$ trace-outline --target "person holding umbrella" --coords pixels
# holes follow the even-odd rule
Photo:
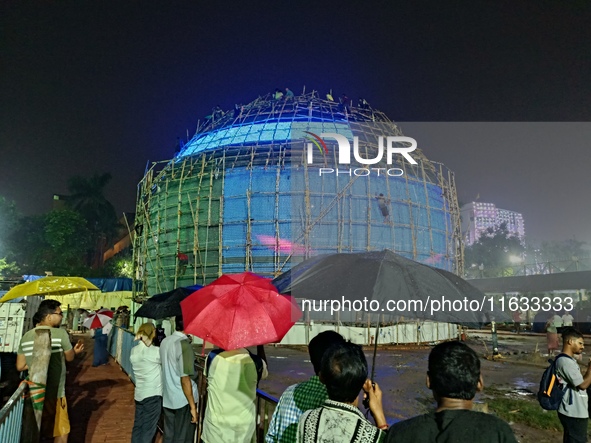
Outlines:
[[[208,382],[208,399],[203,424],[202,440],[206,443],[241,443],[251,442],[255,436],[256,408],[256,391],[259,380],[268,377],[267,365],[263,344],[279,342],[302,314],[292,297],[280,295],[268,279],[249,272],[237,274],[225,274],[213,282],[192,294],[180,303],[187,331],[217,346],[208,356],[204,371]],[[251,353],[245,348],[257,346],[257,356]]]
[[[255,408],[257,383],[268,376],[266,357],[263,345],[258,345],[256,356],[244,348],[227,351],[217,349],[210,352],[207,358],[204,374],[207,378],[208,399],[203,424],[202,439],[204,443],[247,443],[255,440],[256,409]]]
[[[91,335],[95,341],[93,353],[93,362],[92,366],[95,367],[108,364],[109,359],[107,347],[108,335],[112,327],[110,322],[113,316],[113,312],[107,309],[101,308],[94,314],[90,316],[84,321],[83,326],[85,326],[91,330]]]
[[[95,367],[108,364],[108,356],[107,345],[108,337],[107,333],[104,333],[103,328],[97,328],[95,329],[91,329],[91,337],[95,340],[93,354],[93,362],[92,366]]]
[[[366,359],[361,346],[348,342],[334,344],[327,350],[322,359],[320,379],[326,386],[328,398],[321,407],[304,412],[299,421],[297,432],[296,441],[310,443],[333,442],[352,443],[356,442],[377,443],[384,440],[384,432],[388,427],[382,407],[382,393],[377,383],[372,383],[368,378],[368,368]],[[375,421],[375,426],[366,419],[357,407],[359,394],[362,388],[369,403],[369,409]]]
[[[41,422],[41,435],[48,438],[53,438],[55,443],[66,443],[70,432],[70,425],[65,394],[65,386],[66,372],[65,361],[72,362],[76,356],[84,351],[83,341],[79,341],[73,348],[66,331],[58,326],[62,323],[63,314],[60,307],[61,303],[56,300],[43,300],[40,305],[35,315],[36,327],[28,332],[22,337],[17,354],[16,367],[18,371],[28,370],[34,362],[33,346],[37,329],[49,329],[51,336],[51,346],[52,350],[47,371],[47,381],[43,406],[43,414]]]
[[[328,397],[325,385],[321,382],[319,377],[323,355],[333,344],[346,342],[344,338],[335,331],[324,331],[315,336],[308,345],[309,356],[314,369],[314,375],[307,381],[288,387],[281,396],[272,417],[265,439],[266,443],[295,443],[298,420],[305,411],[321,407]]]

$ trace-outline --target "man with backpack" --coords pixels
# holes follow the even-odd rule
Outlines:
[[[558,417],[564,429],[563,443],[587,442],[588,406],[587,387],[591,386],[591,358],[588,364],[585,374],[583,375],[577,362],[573,356],[581,354],[584,348],[583,335],[577,330],[572,327],[565,327],[562,331],[562,339],[563,343],[562,354],[556,357],[555,364],[557,376],[566,386],[562,400],[558,409]]]

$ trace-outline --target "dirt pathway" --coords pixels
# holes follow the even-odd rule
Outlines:
[[[97,443],[101,442],[118,443],[130,443],[135,410],[133,397],[134,387],[127,375],[123,372],[118,364],[110,356],[108,365],[97,367],[92,367],[94,341],[88,335],[76,335],[72,338],[80,337],[84,340],[85,350],[83,358],[68,364],[68,368],[66,392],[70,415],[71,431],[69,439],[69,443]]]

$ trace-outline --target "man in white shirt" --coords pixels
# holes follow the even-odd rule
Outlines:
[[[193,443],[197,419],[197,387],[192,377],[195,373],[194,364],[194,355],[190,339],[184,333],[182,316],[176,316],[176,331],[161,342],[160,353],[162,368],[164,427],[164,443],[182,442],[187,443]]]
[[[570,313],[570,312],[564,312],[566,313],[562,315],[562,326],[565,327],[572,327],[574,318]]]

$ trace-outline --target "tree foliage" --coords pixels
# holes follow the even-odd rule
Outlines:
[[[84,255],[91,243],[91,233],[87,226],[85,219],[79,213],[66,209],[52,211],[46,216],[44,230],[44,238],[46,246],[46,266],[52,266],[55,274],[55,269],[61,274],[84,268]]]
[[[79,176],[75,176],[69,179],[68,183],[68,187],[70,194],[67,201],[70,208],[81,214],[86,221],[92,236],[92,241],[88,253],[88,264],[102,264],[102,254],[106,248],[110,245],[117,235],[119,225],[116,212],[113,206],[104,195],[105,188],[111,179],[111,174],[105,173],[100,175],[96,174],[89,178]]]
[[[576,258],[588,257],[590,252],[584,249],[585,242],[574,239],[569,239],[564,241],[555,241],[543,242],[540,248],[540,252],[543,260],[550,262],[571,261]]]
[[[18,227],[20,214],[18,212],[15,203],[11,202],[0,196],[0,277],[5,278],[17,276],[20,270],[15,261],[15,252],[14,235]]]
[[[25,216],[20,219],[18,228],[15,231],[13,238],[15,246],[14,252],[16,261],[19,265],[23,274],[42,274],[44,270],[51,270],[39,268],[45,249],[44,233],[45,215],[36,215],[32,216]]]
[[[113,257],[105,263],[103,270],[103,277],[112,277],[119,278],[117,277],[133,278],[133,263],[131,250],[127,250],[122,252]]]
[[[118,224],[115,209],[102,193],[111,178],[110,174],[95,175],[89,178],[73,177],[69,180],[70,195],[67,209],[55,210],[43,215],[23,216],[18,212],[15,204],[0,196],[0,277],[15,277],[19,274],[41,274],[45,271],[51,271],[56,275],[88,275],[91,263],[102,264],[102,253],[117,234]],[[109,268],[108,273],[117,272]],[[121,273],[126,266],[121,265]]]
[[[17,276],[20,270],[20,269],[15,262],[8,262],[6,258],[0,258],[0,278],[9,278]]]
[[[12,237],[18,225],[19,214],[14,203],[7,200],[4,197],[0,196],[0,257],[4,257],[12,253]]]
[[[479,269],[476,276],[485,277],[493,277],[507,274],[514,263],[511,263],[511,257],[523,257],[524,247],[518,237],[510,234],[505,223],[496,228],[489,228],[483,232],[477,242],[465,248],[465,261],[467,269]]]
[[[55,275],[77,275],[84,274],[88,268],[85,263],[86,252],[91,242],[91,234],[83,217],[78,213],[69,209],[52,210],[45,215],[24,217],[16,234],[20,247],[16,257],[24,274],[41,274],[45,271],[51,271]]]
[[[88,225],[92,232],[99,232],[107,235],[116,233],[117,221],[116,211],[113,206],[104,195],[104,189],[110,181],[112,177],[109,173],[100,174],[95,174],[89,178],[78,176],[74,176],[68,180],[68,188],[71,193],[68,198],[68,203],[70,207],[80,213],[87,221]]]

